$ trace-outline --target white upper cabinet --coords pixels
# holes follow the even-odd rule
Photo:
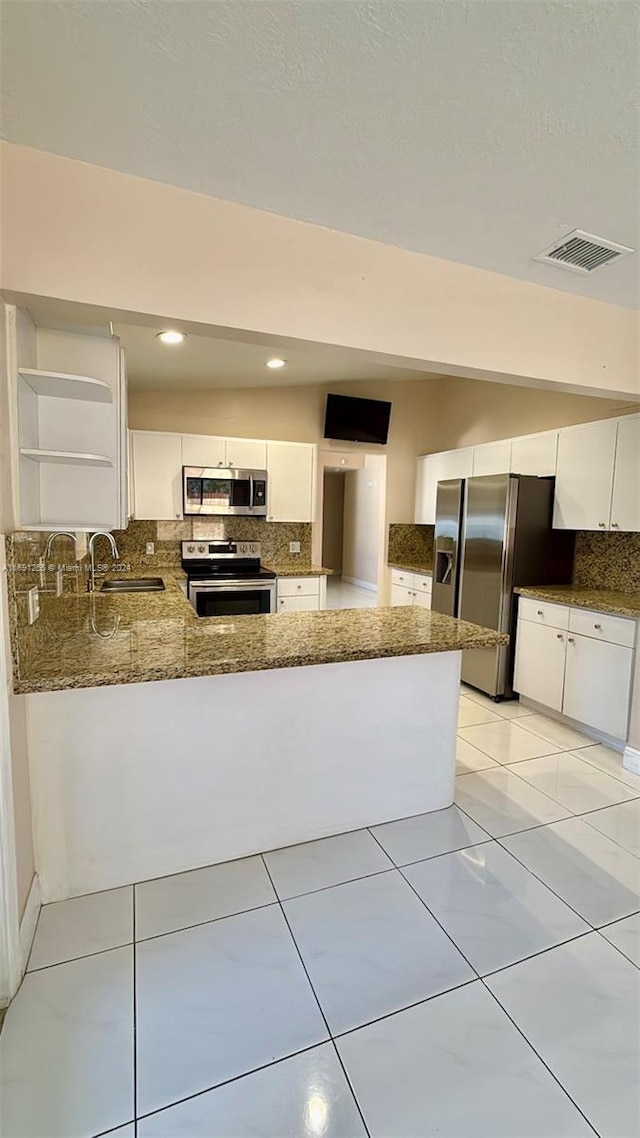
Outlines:
[[[557,467],[553,524],[555,528],[575,530],[605,530],[609,528],[617,429],[617,420],[605,420],[559,431]]]
[[[516,474],[539,476],[552,476],[556,474],[558,431],[551,431],[513,439],[511,443],[511,471]]]
[[[244,469],[253,469],[262,470],[266,469],[267,459],[267,446],[266,441],[236,438],[226,438],[226,466]]]
[[[226,463],[226,441],[224,437],[192,435],[182,435],[182,465],[188,466],[211,467],[224,467]]]
[[[437,484],[442,480],[471,477],[473,470],[473,448],[463,448],[454,451],[440,452],[418,458],[417,471],[415,521],[418,524],[435,524]]]
[[[640,416],[633,415],[618,421],[618,425],[611,511],[611,529],[625,531],[640,531]]]
[[[473,471],[474,476],[509,473],[511,469],[511,440],[503,440],[486,444],[474,448]]]
[[[268,520],[287,522],[308,522],[313,520],[313,501],[314,449],[312,445],[292,444],[281,442],[268,442],[267,447],[267,459],[268,485],[267,496]]]
[[[173,520],[182,518],[182,436],[175,434],[135,430],[132,435],[133,486],[134,490],[133,516],[137,519],[162,520]]]

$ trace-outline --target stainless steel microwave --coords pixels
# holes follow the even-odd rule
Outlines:
[[[183,512],[185,516],[222,515],[266,517],[267,512],[267,472],[263,470],[251,470],[191,467],[183,466]]]

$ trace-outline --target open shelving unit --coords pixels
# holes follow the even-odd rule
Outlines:
[[[113,396],[109,385],[106,381],[96,378],[59,372],[27,368],[20,368],[17,373],[36,395],[58,398],[73,399],[109,404],[113,402]]]
[[[16,372],[17,450],[21,527],[32,530],[117,528],[120,520],[120,506],[121,354],[118,339],[35,326],[25,311],[17,328]]]

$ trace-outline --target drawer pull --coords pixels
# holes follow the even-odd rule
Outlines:
[[[298,584],[297,587],[298,591],[299,590],[302,588],[301,584]]]
[[[564,639],[562,635],[563,634],[558,633],[557,635],[557,639],[561,641]]]
[[[598,524],[599,528],[606,528],[606,526],[605,522],[599,522]]]
[[[545,615],[544,614],[543,610],[537,610],[537,615],[541,616]]]
[[[570,637],[568,637],[568,643],[574,644],[575,642],[574,638]]]
[[[600,631],[602,630],[602,625],[600,624],[594,624],[594,629]]]
[[[619,523],[613,522],[612,524],[612,528],[619,528]]]

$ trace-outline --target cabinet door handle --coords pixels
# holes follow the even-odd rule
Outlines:
[[[619,528],[619,524],[614,522],[612,524],[612,528]]]
[[[594,624],[594,629],[600,631],[602,630],[602,628],[601,624]]]
[[[606,523],[604,522],[599,522],[598,524],[599,528],[606,528]]]
[[[575,642],[574,638],[568,637],[568,643],[574,644]]]
[[[562,634],[558,633],[557,635],[557,639],[561,641],[564,639]]]
[[[537,615],[541,616],[545,615],[544,614],[543,610],[537,610]]]

